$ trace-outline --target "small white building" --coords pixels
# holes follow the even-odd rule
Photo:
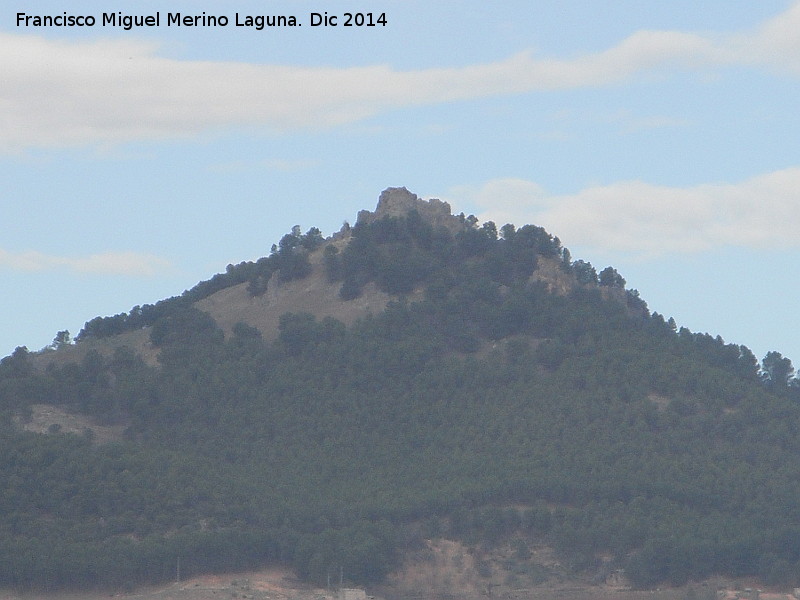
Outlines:
[[[339,588],[337,596],[337,600],[368,600],[365,590],[356,588]]]

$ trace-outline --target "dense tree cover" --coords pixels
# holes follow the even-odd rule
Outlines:
[[[800,411],[791,361],[771,352],[760,366],[750,351],[709,335],[693,333],[647,310],[612,267],[597,273],[589,263],[573,261],[558,241],[540,228],[482,225],[468,218],[457,236],[410,215],[353,227],[351,242],[342,251],[324,250],[330,279],[342,282],[342,296],[356,296],[369,281],[399,296],[381,313],[348,326],[307,314],[285,314],[274,342],[242,323],[226,338],[211,318],[184,299],[152,318],[151,341],[160,348],[159,367],[149,366],[127,348],[107,357],[90,351],[80,363],[38,369],[24,348],[0,361],[0,587],[125,587],[172,577],[179,560],[183,574],[277,562],[292,565],[304,579],[320,582],[341,570],[349,582],[379,581],[396,563],[399,550],[414,531],[492,543],[514,533],[551,544],[578,569],[594,569],[600,555],[609,556],[640,586],[683,581],[721,572],[783,584],[800,583]],[[12,425],[42,401],[127,426],[124,441],[94,445],[90,435],[24,433]],[[321,244],[321,235],[294,230],[274,249],[271,260],[286,277],[302,276],[307,251]],[[576,284],[562,296],[529,276],[545,259],[555,259]],[[402,295],[420,287],[425,290],[413,303]]]
[[[324,255],[330,281],[342,280],[341,296],[345,299],[357,298],[366,283],[373,281],[384,291],[393,294],[408,294],[425,281],[452,280],[454,274],[466,279],[471,276],[509,285],[531,274],[537,263],[537,256],[558,257],[562,251],[560,243],[542,228],[528,225],[516,230],[512,224],[504,226],[499,237],[496,225],[490,221],[478,227],[475,217],[462,218],[463,229],[454,236],[444,227],[435,228],[415,211],[410,211],[406,217],[388,217],[368,223],[359,223],[352,228],[350,241],[341,255],[334,247]]]

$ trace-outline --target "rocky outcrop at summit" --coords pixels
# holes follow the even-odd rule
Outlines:
[[[362,210],[358,213],[357,224],[367,224],[385,217],[398,217],[407,215],[411,211],[416,210],[424,220],[435,226],[443,226],[454,233],[464,228],[463,221],[456,216],[452,215],[449,203],[433,198],[425,201],[404,187],[392,187],[383,191],[379,197],[378,203],[375,211]]]

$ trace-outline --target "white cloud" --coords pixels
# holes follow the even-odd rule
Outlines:
[[[517,224],[533,223],[560,237],[567,246],[571,244],[629,253],[644,258],[677,252],[682,253],[705,251],[716,247],[733,246],[756,248],[800,248],[800,210],[800,166],[758,176],[735,184],[707,184],[684,188],[660,186],[638,181],[627,181],[590,187],[570,195],[549,195],[536,183],[520,179],[496,179],[477,187],[464,186],[450,190],[448,197],[461,199],[481,208],[480,220],[494,220],[499,225],[509,222]]]
[[[150,277],[166,271],[171,267],[169,261],[153,255],[130,252],[109,252],[91,255],[77,258],[51,255],[35,251],[19,252],[15,253],[0,249],[0,266],[14,270],[31,272],[64,269],[77,273],[101,275],[117,275],[143,277]]]
[[[753,32],[729,37],[726,41],[726,47],[731,56],[731,60],[745,64],[764,64],[785,70],[796,75],[800,75],[800,2],[795,2],[789,9],[764,23]]]
[[[385,65],[346,68],[308,67],[176,60],[159,56],[156,44],[129,41],[55,41],[36,36],[0,34],[0,55],[6,57],[0,79],[0,151],[12,152],[31,147],[56,147],[86,144],[103,145],[135,140],[183,137],[233,127],[279,131],[301,128],[323,128],[354,122],[390,109],[492,96],[618,84],[636,76],[666,69],[691,69],[728,64],[771,64],[800,74],[800,2],[751,33],[717,38],[675,31],[639,31],[606,51],[570,59],[537,58],[527,51],[497,62],[453,68],[399,71]]]

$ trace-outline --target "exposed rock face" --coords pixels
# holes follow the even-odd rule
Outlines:
[[[561,296],[565,296],[573,290],[580,286],[572,273],[568,273],[564,271],[560,260],[539,256],[537,262],[537,268],[531,276],[530,280],[544,283],[550,293]]]
[[[381,193],[375,212],[363,210],[358,213],[357,224],[366,224],[385,217],[395,217],[404,216],[413,210],[417,211],[424,220],[435,226],[443,226],[454,233],[462,229],[464,225],[458,217],[452,215],[449,203],[437,199],[423,200],[402,186],[398,188],[388,188]]]

